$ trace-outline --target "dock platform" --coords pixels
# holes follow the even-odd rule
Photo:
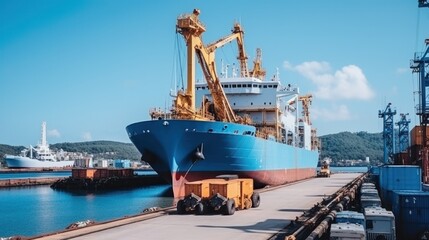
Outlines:
[[[60,232],[34,238],[35,239],[140,239],[204,239],[269,239],[283,229],[299,216],[326,197],[331,195],[356,178],[362,175],[362,173],[341,173],[333,175],[329,178],[315,178],[269,189],[260,190],[261,202],[259,207],[246,210],[238,211],[233,216],[227,216],[215,214],[211,215],[196,215],[192,214],[182,215],[177,215],[175,207],[168,208],[158,212],[143,214],[112,221],[97,224],[74,230]]]

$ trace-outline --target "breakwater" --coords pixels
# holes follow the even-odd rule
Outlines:
[[[23,178],[21,179],[1,179],[0,182],[0,188],[9,187],[32,186],[37,185],[49,185],[54,183],[62,179],[63,178]]]

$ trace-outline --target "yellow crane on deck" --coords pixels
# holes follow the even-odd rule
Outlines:
[[[193,13],[179,16],[177,23],[177,32],[181,34],[185,39],[187,46],[187,87],[186,92],[179,92],[175,101],[175,114],[177,118],[186,119],[212,119],[206,113],[205,109],[207,106],[203,107],[202,111],[198,113],[195,108],[195,56],[197,56],[212,96],[214,107],[214,116],[216,120],[228,122],[243,122],[244,119],[236,115],[230,105],[223,89],[216,71],[215,58],[215,50],[232,41],[237,39],[239,53],[237,58],[240,63],[240,73],[241,77],[249,77],[249,71],[247,67],[247,57],[245,53],[243,41],[243,31],[241,27],[238,23],[235,24],[231,34],[211,44],[204,46],[201,36],[205,31],[205,26],[199,21],[198,17],[200,12],[198,9],[194,9]]]

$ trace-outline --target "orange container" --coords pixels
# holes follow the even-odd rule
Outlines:
[[[410,136],[411,134],[411,146],[416,145],[423,145],[423,127],[421,126],[415,126],[411,131]],[[426,127],[426,134],[428,141],[429,139],[429,127]]]

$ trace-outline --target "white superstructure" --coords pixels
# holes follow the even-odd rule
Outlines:
[[[272,135],[282,136],[281,141],[287,144],[311,150],[312,146],[312,130],[309,121],[305,119],[304,108],[300,103],[302,100],[299,95],[299,88],[292,85],[282,86],[276,74],[271,81],[266,81],[251,77],[235,77],[233,73],[233,77],[219,78],[226,96],[232,108],[236,114],[243,117],[248,116],[252,121],[251,125],[258,127],[264,127],[271,126],[273,130],[277,129],[282,133],[277,133]],[[196,82],[196,101],[207,104],[213,103],[210,90],[206,82]]]
[[[6,155],[5,158],[6,163],[9,168],[39,168],[62,167],[71,167],[74,165],[74,161],[61,161],[57,160],[56,154],[50,150],[49,145],[46,138],[46,122],[42,122],[41,133],[41,138],[39,143],[34,147],[30,145],[29,148],[22,150],[20,156]]]

